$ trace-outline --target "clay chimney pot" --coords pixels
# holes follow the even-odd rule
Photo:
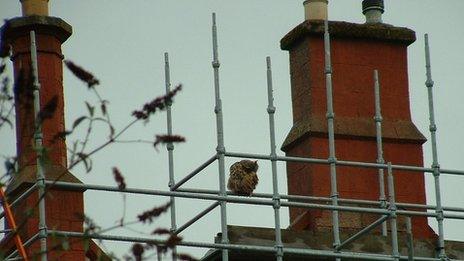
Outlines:
[[[20,0],[22,7],[22,15],[25,16],[39,15],[42,16],[48,16],[49,12],[48,11],[48,4],[49,0]]]

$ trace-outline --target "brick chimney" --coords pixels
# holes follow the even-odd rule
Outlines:
[[[43,139],[43,145],[45,149],[45,161],[44,172],[46,180],[53,180],[62,175],[61,181],[81,183],[78,179],[67,171],[66,145],[64,139],[54,139],[55,134],[65,130],[64,115],[62,54],[61,46],[72,34],[72,27],[60,18],[48,16],[48,0],[21,0],[23,16],[9,19],[2,28],[1,46],[11,48],[15,79],[25,78],[24,82],[31,82],[31,44],[30,31],[35,31],[37,48],[39,82],[41,86],[40,93],[40,103],[42,109],[52,98],[57,97],[57,109],[51,118],[44,121],[42,125]],[[19,163],[19,171],[7,188],[8,198],[10,202],[36,183],[37,177],[37,156],[34,146],[34,128],[35,124],[33,108],[32,85],[23,83],[19,91],[15,91],[17,152]],[[45,198],[45,213],[46,227],[61,230],[83,232],[83,220],[78,216],[84,214],[83,191],[74,191],[50,187]],[[31,194],[21,201],[14,209],[15,218],[18,224],[25,222],[25,226],[19,232],[24,242],[39,232],[39,216],[37,208],[38,193],[36,188]],[[48,254],[49,260],[85,260],[85,255],[83,243],[70,243],[69,251],[53,251]],[[34,260],[38,258],[37,254],[40,249],[39,240],[35,240],[32,246],[27,248],[28,254]],[[7,237],[2,242],[2,249],[8,252],[14,249],[11,238]],[[48,237],[47,244],[49,249],[62,241]],[[32,216],[27,216],[30,209],[34,209]]]
[[[333,21],[329,21],[333,71],[333,103],[335,114],[335,133],[336,159],[341,160],[372,162],[377,161],[374,95],[373,71],[377,69],[380,74],[384,159],[396,164],[423,166],[423,156],[422,145],[426,140],[411,120],[408,80],[407,47],[416,41],[415,32],[409,29],[381,23],[380,11],[376,14],[369,14],[366,24]],[[328,158],[328,136],[326,114],[326,95],[324,65],[324,22],[316,19],[308,19],[289,32],[281,41],[281,49],[289,51],[293,118],[293,125],[282,147],[287,156],[294,156],[320,158]],[[326,197],[330,196],[330,174],[328,165],[319,165],[287,162],[288,194]],[[377,170],[369,169],[337,166],[339,198],[379,200],[379,187]],[[401,171],[394,171],[397,202],[426,204],[426,198],[423,174]],[[301,230],[331,230],[331,213],[326,211],[291,208],[290,213],[291,228]],[[340,229],[357,231],[371,223],[378,217],[370,214],[340,212]],[[423,217],[413,217],[413,233],[416,238],[430,238],[436,236]],[[363,5],[367,11],[368,4],[378,3],[383,1],[369,1]],[[404,220],[399,218],[399,231],[403,230]]]

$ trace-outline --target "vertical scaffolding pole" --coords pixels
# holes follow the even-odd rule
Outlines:
[[[390,217],[391,236],[392,244],[392,257],[396,260],[394,261],[399,260],[400,256],[398,244],[397,221],[397,215],[396,213],[397,209],[395,199],[395,188],[394,183],[393,170],[391,164],[391,162],[387,162],[387,178],[389,198],[389,202],[390,206],[389,205]]]
[[[438,157],[436,135],[437,128],[435,122],[434,108],[433,93],[433,89],[434,83],[432,79],[431,67],[430,50],[429,43],[428,34],[425,34],[425,45],[426,67],[426,75],[427,79],[425,83],[428,90],[429,118],[430,123],[429,128],[431,136],[432,152],[433,161],[432,165],[435,187],[436,203],[436,207],[435,211],[437,215],[436,217],[438,225],[438,232],[439,236],[438,243],[438,254],[440,259],[445,260],[446,256],[444,245],[443,209],[441,200],[440,181],[440,166],[438,162]]]
[[[411,218],[410,216],[406,216],[406,223],[407,237],[408,255],[408,261],[414,261],[414,245],[412,229],[412,225]]]
[[[168,142],[166,147],[168,152],[169,179],[168,185],[171,191],[175,183],[174,176],[174,167],[173,154],[174,146],[172,142]],[[171,90],[170,72],[169,57],[167,51],[164,55],[165,61],[165,82],[166,94],[168,94]],[[170,199],[171,208],[170,206],[171,224],[171,232],[173,233],[177,230],[176,219],[176,212],[175,197],[171,196]],[[166,108],[167,120],[167,134],[172,136],[172,124],[171,103],[168,103]],[[177,260],[177,250],[175,246],[172,253],[172,259],[175,261]]]
[[[39,207],[39,235],[40,241],[41,261],[47,261],[47,234],[45,208],[45,200],[44,196],[45,190],[44,162],[43,155],[44,150],[43,145],[43,138],[41,122],[39,118],[40,106],[40,87],[38,68],[38,61],[36,40],[35,31],[30,31],[31,47],[32,75],[34,79],[33,86],[34,90],[33,94],[34,98],[35,131],[34,133],[35,147],[37,158],[37,177],[36,181],[38,189]]]
[[[329,152],[329,156],[328,160],[330,164],[331,188],[331,193],[332,205],[338,206],[338,196],[337,183],[336,164],[335,149],[334,126],[333,96],[332,89],[332,72],[331,59],[330,40],[330,36],[328,26],[328,21],[325,20],[324,44],[325,54],[325,71],[326,81],[327,103],[327,116],[328,130]],[[334,240],[334,248],[336,248],[340,245],[339,226],[339,215],[337,210],[332,211],[332,220]]]
[[[380,90],[379,77],[378,70],[374,70],[374,79],[375,101],[375,114],[374,118],[376,125],[376,130],[377,152],[377,163],[381,164],[385,163],[383,156],[382,131],[382,120],[381,109],[380,94]],[[385,191],[384,174],[384,169],[380,168],[378,169],[379,191],[379,199],[381,208],[386,208],[387,204],[386,203]],[[382,235],[387,237],[387,223],[383,221],[382,226]]]
[[[267,66],[267,79],[268,101],[268,106],[267,111],[269,116],[270,138],[270,148],[271,152],[270,156],[271,160],[273,188],[273,193],[275,224],[275,237],[276,259],[278,261],[283,261],[283,246],[281,236],[280,213],[280,196],[278,190],[277,165],[276,159],[277,161],[275,134],[275,121],[274,116],[276,109],[274,105],[272,75],[271,62],[271,58],[267,56],[266,60]]]
[[[225,182],[225,163],[224,161],[225,155],[224,138],[223,125],[222,102],[220,96],[219,75],[219,71],[220,63],[218,59],[218,45],[217,36],[216,15],[214,12],[212,15],[212,22],[213,58],[212,66],[214,70],[214,77],[215,99],[215,108],[217,131],[217,147],[219,175],[219,195],[225,197],[227,196]],[[220,203],[221,221],[221,243],[228,244],[227,218],[227,214],[226,201],[222,200]],[[228,261],[228,250],[223,248],[222,253],[222,261]]]

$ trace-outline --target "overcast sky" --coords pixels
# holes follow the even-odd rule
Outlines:
[[[111,101],[109,111],[116,127],[121,129],[131,118],[131,112],[150,99],[164,92],[164,52],[169,52],[171,59],[172,84],[182,83],[185,89],[176,97],[173,112],[174,133],[186,136],[188,142],[175,147],[175,175],[178,180],[212,156],[216,147],[211,37],[211,13],[216,11],[218,23],[221,89],[224,109],[225,142],[226,150],[269,154],[265,59],[268,55],[272,57],[275,92],[277,140],[279,146],[292,126],[288,53],[279,49],[279,40],[303,20],[303,0],[196,0],[106,1],[84,0],[74,1],[50,0],[51,15],[60,17],[73,26],[73,34],[63,46],[64,56],[92,71],[101,80],[100,92],[104,98]],[[430,33],[437,123],[439,159],[443,168],[464,169],[462,134],[464,130],[462,74],[464,67],[464,54],[462,45],[464,41],[463,18],[464,0],[387,0],[384,22],[398,26],[406,26],[416,31],[418,40],[409,47],[409,72],[411,105],[413,121],[428,138],[428,111],[425,78],[423,33]],[[81,166],[71,171],[82,181],[93,184],[114,185],[111,168],[117,165],[125,176],[129,187],[161,189],[168,190],[167,156],[163,147],[158,153],[148,144],[116,144],[94,156],[94,171],[87,175]],[[113,225],[121,216],[121,195],[87,191],[85,195],[85,211],[103,227]],[[84,101],[96,101],[84,86],[66,70],[64,76],[66,111],[67,126],[85,111]],[[228,204],[229,224],[272,227],[274,221],[272,208]],[[219,207],[182,234],[188,241],[212,242],[216,233],[220,231]],[[361,0],[331,0],[329,10],[329,19],[362,23]],[[456,177],[442,177],[443,205],[464,207],[463,180]],[[165,133],[165,113],[156,116],[147,124],[139,124],[129,131],[122,139],[153,139],[155,134]],[[162,197],[128,196],[127,219],[132,220],[138,213],[168,200]],[[213,164],[185,186],[191,188],[218,189],[217,165]],[[185,199],[178,202],[178,225],[182,224],[212,203]],[[0,132],[0,154],[12,156],[15,152],[14,131],[3,128]],[[269,163],[262,161],[260,165],[260,183],[256,191],[270,193],[272,189]],[[445,221],[446,238],[464,241],[463,221]],[[0,4],[0,17],[5,19],[20,15],[20,1],[4,0]],[[108,249],[122,256],[129,248],[129,244],[106,242]],[[279,163],[279,191],[286,193],[285,164]],[[427,196],[429,204],[434,204],[433,179],[427,177]],[[91,146],[99,145],[106,136],[106,129],[102,127],[92,141]],[[424,145],[426,166],[431,164],[430,142]],[[284,207],[281,212],[283,227],[288,226],[288,211]],[[167,214],[154,225],[169,227],[169,219]],[[122,229],[111,233],[122,235],[145,236]],[[206,250],[187,248],[189,252],[200,258]],[[133,226],[135,230],[150,231],[152,227]],[[225,162],[227,167],[236,159],[229,159]],[[79,134],[69,138],[68,142],[77,138]],[[430,226],[436,227],[434,220]]]

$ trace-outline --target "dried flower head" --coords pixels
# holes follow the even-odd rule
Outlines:
[[[154,209],[147,211],[146,211],[139,215],[138,216],[139,221],[143,222],[141,223],[147,223],[145,222],[151,223],[154,221],[152,220],[168,210],[171,204],[170,202],[169,202],[164,205],[159,207],[152,208]]]
[[[173,97],[182,89],[182,85],[180,84],[179,84],[171,91],[165,95],[158,97],[151,101],[145,104],[141,110],[137,110],[133,111],[132,115],[138,119],[142,119],[147,120],[151,114],[153,114],[158,110],[164,110],[167,106],[171,104],[172,102]]]
[[[184,142],[186,141],[185,137],[178,135],[156,135],[156,139],[153,145],[154,145],[155,149],[160,143],[166,144],[167,143],[175,143]]]
[[[121,173],[117,167],[113,167],[113,172],[114,178],[117,184],[118,184],[118,188],[121,190],[124,190],[126,187],[126,185],[124,177]]]
[[[142,244],[138,243],[134,243],[131,250],[134,257],[136,261],[141,261],[142,259],[143,254],[145,250]]]
[[[88,87],[91,88],[95,85],[97,85],[100,83],[98,79],[96,79],[94,75],[81,67],[68,60],[65,60],[64,62],[68,69],[78,78],[84,82],[87,83]]]
[[[42,122],[47,119],[51,119],[56,111],[58,104],[58,97],[59,96],[55,95],[45,104],[39,112],[38,115],[39,122]]]

